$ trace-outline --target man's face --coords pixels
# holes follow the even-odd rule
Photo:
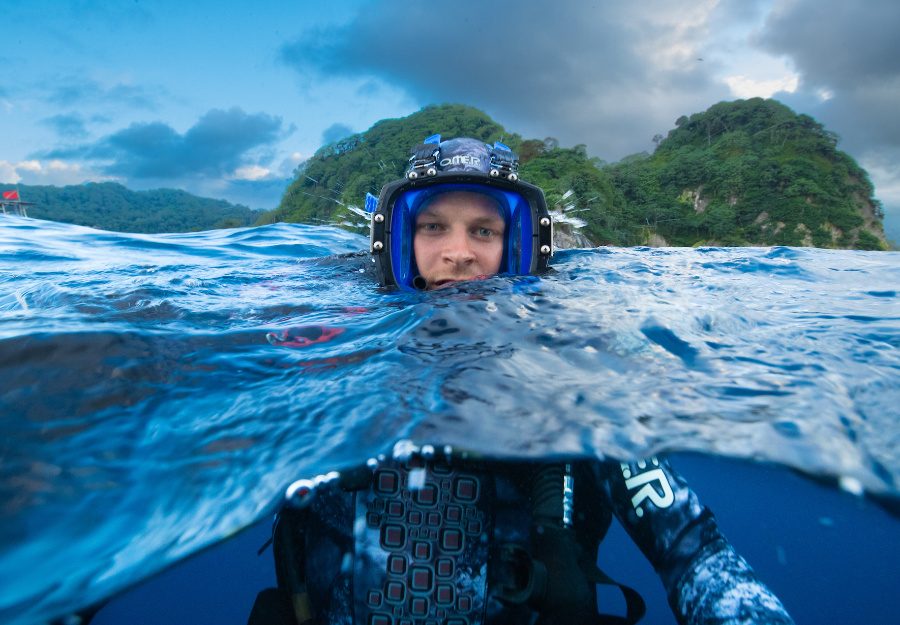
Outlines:
[[[428,289],[436,289],[461,281],[487,277],[498,272],[502,258],[505,223],[492,199],[477,193],[459,191],[438,195],[416,218],[414,241],[414,255],[420,274],[426,281]]]

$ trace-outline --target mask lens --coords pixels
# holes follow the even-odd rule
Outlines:
[[[463,183],[445,183],[401,192],[394,203],[391,218],[391,262],[396,283],[402,288],[413,289],[413,283],[418,274],[415,262],[413,244],[415,233],[415,223],[418,216],[434,199],[446,193],[457,192],[475,193],[487,196],[497,207],[505,222],[504,249],[499,272],[514,274],[527,273],[530,269],[531,260],[532,209],[525,197],[517,192],[479,184]]]

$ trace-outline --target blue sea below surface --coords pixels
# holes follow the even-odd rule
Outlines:
[[[900,612],[897,593],[900,481],[900,253],[791,248],[602,248],[557,251],[551,272],[541,277],[498,277],[426,294],[387,292],[373,284],[366,238],[335,228],[287,224],[186,234],[136,236],[4,215],[0,227],[0,623],[43,623],[96,603],[270,516],[291,481],[360,464],[391,449],[398,440],[453,446],[503,459],[584,456],[634,458],[663,452],[680,455],[700,499],[712,505],[727,536],[741,535],[743,524],[772,527],[770,545],[738,545],[740,552],[772,553],[769,579],[798,622],[823,622],[822,605],[850,605],[859,622],[888,622]],[[834,580],[834,596],[794,599],[813,574]],[[815,559],[857,539],[862,547],[827,561],[831,571],[810,566]],[[872,597],[840,597],[854,571]],[[785,554],[784,535],[825,537]],[[745,499],[767,489],[779,494],[757,510]],[[809,518],[811,506],[826,498],[828,513]],[[245,623],[247,608],[217,622]],[[260,529],[246,549],[255,559]],[[253,577],[233,569],[236,581]]]

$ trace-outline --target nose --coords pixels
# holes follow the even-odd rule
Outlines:
[[[442,259],[446,262],[455,265],[462,266],[470,264],[475,260],[475,255],[466,232],[462,230],[454,230],[447,238],[442,253]]]

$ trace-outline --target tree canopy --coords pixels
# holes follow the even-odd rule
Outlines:
[[[232,204],[225,201],[199,197],[181,190],[161,189],[146,191],[132,191],[117,183],[107,182],[67,186],[63,187],[18,185],[22,199],[36,204],[27,208],[30,217],[69,223],[113,231],[142,233],[183,232],[253,225],[259,214],[245,206]],[[2,190],[14,187],[7,185]]]
[[[883,215],[867,173],[847,154],[837,149],[838,137],[807,115],[799,115],[775,100],[755,99],[718,103],[705,112],[681,118],[649,158],[617,164],[607,169],[616,187],[624,194],[627,203],[643,218],[646,225],[673,245],[689,245],[706,242],[730,245],[814,245],[820,247],[884,249]]]
[[[349,205],[361,205],[367,191],[377,195],[383,185],[402,176],[406,166],[410,148],[437,131],[447,137],[466,136],[489,142],[501,140],[510,145],[518,145],[520,138],[509,135],[501,126],[477,109],[460,105],[428,106],[415,114],[405,118],[381,120],[366,132],[350,136],[323,147],[298,170],[297,176],[287,189],[279,206],[261,217],[260,223],[270,223],[278,221],[296,221],[308,223],[332,223],[337,215],[350,215],[342,209]]]
[[[886,245],[881,222],[883,215],[867,173],[847,154],[837,149],[837,136],[807,115],[799,115],[775,100],[755,99],[719,103],[702,113],[680,117],[666,136],[654,136],[655,152],[634,155],[612,165],[590,158],[584,145],[563,149],[555,139],[527,139],[508,131],[476,108],[459,105],[430,106],[405,118],[380,121],[368,130],[323,147],[300,168],[277,209],[261,215],[259,222],[296,221],[311,223],[346,223],[352,215],[348,207],[361,205],[366,192],[377,194],[382,185],[403,175],[410,148],[436,132],[447,138],[467,135],[489,143],[500,139],[521,155],[521,177],[544,188],[550,206],[587,222],[582,231],[596,244],[633,245],[661,242],[673,245],[807,245],[885,250]]]

